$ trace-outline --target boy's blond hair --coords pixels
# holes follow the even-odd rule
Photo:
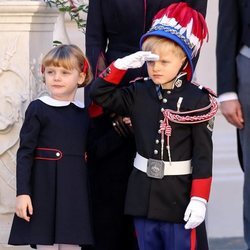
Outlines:
[[[171,40],[166,38],[154,36],[150,36],[143,42],[142,46],[142,50],[145,51],[150,51],[154,52],[155,48],[159,47],[163,47],[167,50],[169,50],[179,57],[182,58],[186,57],[186,55],[183,50],[178,44]]]
[[[145,40],[151,36],[163,37],[171,40],[178,44],[183,50],[185,52],[188,63],[184,70],[187,74],[187,78],[189,81],[192,79],[194,71],[193,59],[198,55],[201,47],[204,41],[208,39],[208,28],[204,18],[202,14],[189,6],[189,4],[185,2],[177,2],[179,3],[174,3],[165,8],[162,9],[154,16],[150,30],[141,37],[140,42],[140,48]]]

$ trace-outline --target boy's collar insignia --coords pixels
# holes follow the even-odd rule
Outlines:
[[[176,78],[173,86],[179,88],[181,87],[183,83],[184,77],[186,77],[187,73],[185,72],[180,72],[177,76]]]
[[[175,82],[174,86],[175,84],[175,88],[176,86],[178,88],[182,86],[182,80],[181,79],[177,79]]]

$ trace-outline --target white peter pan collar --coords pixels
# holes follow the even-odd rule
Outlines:
[[[47,96],[43,96],[39,98],[37,98],[46,104],[50,106],[59,107],[67,106],[71,103],[72,103],[79,107],[80,108],[84,108],[85,106],[85,104],[84,103],[79,101],[80,100],[71,101],[73,102],[69,101],[62,101],[51,98],[53,97]]]

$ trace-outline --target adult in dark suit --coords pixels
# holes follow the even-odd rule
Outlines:
[[[221,110],[227,121],[237,128],[238,140],[238,149],[239,157],[242,168],[244,171],[244,178],[243,199],[244,203],[243,207],[244,219],[244,236],[249,250],[250,248],[250,156],[249,152],[250,148],[250,101],[249,97],[250,91],[250,11],[250,0],[219,0],[219,16],[218,23],[217,46],[216,50],[217,56],[217,75],[218,91]]]
[[[98,73],[112,62],[118,58],[123,57],[139,50],[139,41],[141,37],[150,27],[154,15],[161,9],[175,2],[183,2],[180,0],[142,0],[138,1],[130,0],[104,0],[106,1],[98,0],[91,0],[89,3],[89,8],[87,21],[86,38],[86,53],[90,61],[95,76],[98,76]],[[207,0],[185,0],[189,5],[200,12],[205,16],[207,7]],[[133,77],[141,76],[136,70],[132,71],[130,70],[127,77],[124,81],[133,79]]]
[[[94,105],[90,105],[90,112],[91,118],[90,145],[88,155],[88,160],[92,186],[94,225],[94,230],[96,243],[95,250],[130,250],[137,249],[132,221],[132,219],[124,216],[124,200],[126,192],[128,178],[133,166],[133,161],[135,154],[135,148],[133,135],[129,133],[127,125],[123,123],[120,116],[118,122],[112,117],[108,111]],[[86,54],[89,60],[94,73],[95,77],[113,61],[139,50],[139,41],[142,35],[150,28],[153,17],[159,10],[175,2],[182,2],[177,0],[141,0],[137,1],[131,0],[91,0],[89,3],[89,9],[87,21],[86,38]],[[142,77],[147,76],[146,70],[138,69],[131,69],[126,74],[121,85],[126,84],[137,77]],[[186,2],[206,16],[207,0],[187,0]],[[86,103],[90,103],[88,95],[85,95]],[[207,249],[204,246],[202,250]]]

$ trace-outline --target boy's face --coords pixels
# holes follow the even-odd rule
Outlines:
[[[159,60],[157,61],[148,61],[147,64],[147,68],[149,76],[153,81],[156,85],[161,85],[163,89],[168,89],[172,88],[173,80],[176,76],[185,60],[185,57],[176,52],[171,48],[163,46],[159,46],[153,50],[152,49],[152,53],[159,55]]]

